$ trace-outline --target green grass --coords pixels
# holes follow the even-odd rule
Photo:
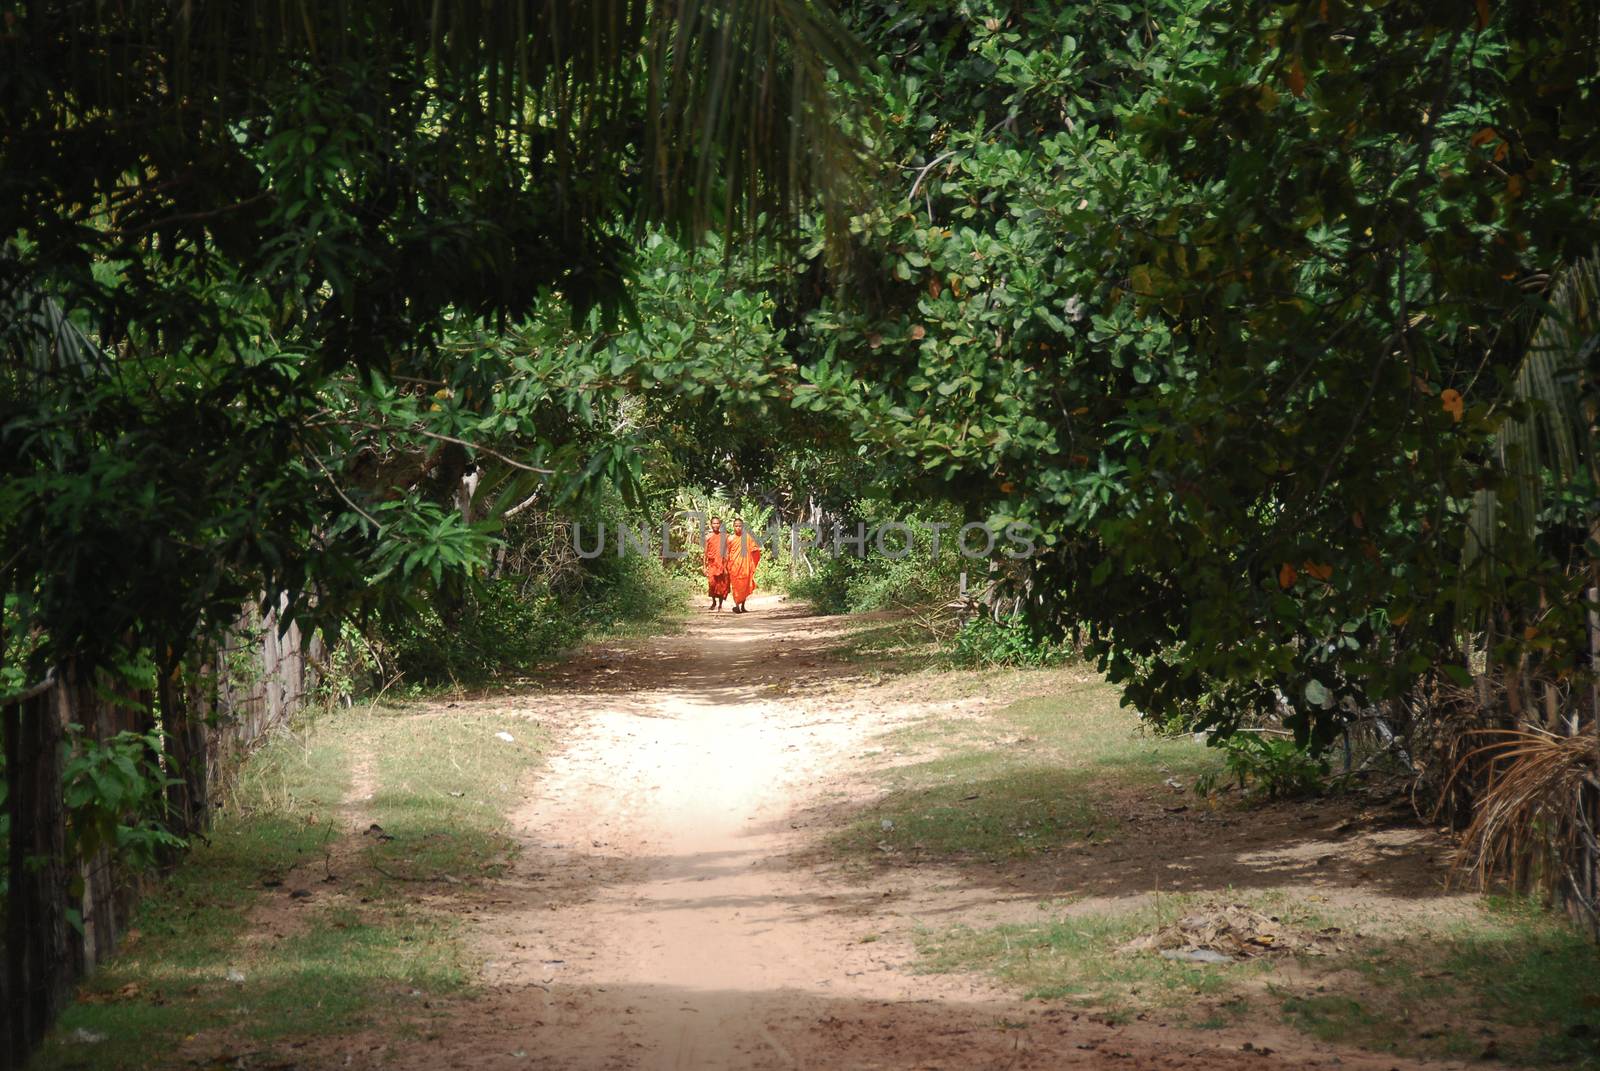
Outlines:
[[[1123,1016],[1151,1007],[1177,1007],[1196,998],[1223,995],[1243,977],[1261,974],[1265,961],[1236,964],[1223,969],[1165,959],[1155,954],[1123,952],[1122,947],[1136,937],[1155,930],[1194,909],[1205,898],[1186,894],[1142,902],[1122,910],[1074,911],[1057,906],[1057,913],[1038,922],[1006,924],[987,928],[956,927],[920,933],[917,938],[921,969],[931,973],[982,970],[1018,989],[1029,999],[1065,999]]]
[[[1359,987],[1330,987],[1324,992],[1282,995],[1281,1012],[1285,1022],[1324,1040],[1357,1039],[1365,1048],[1419,1056],[1478,1056],[1492,1040],[1502,1057],[1526,1064],[1600,1068],[1600,953],[1591,941],[1561,918],[1528,901],[1489,898],[1440,929],[1399,936],[1360,949],[1336,966],[1352,968],[1361,980]]]
[[[386,870],[416,878],[452,877],[460,880],[499,875],[512,845],[504,818],[516,801],[520,780],[541,758],[542,737],[530,721],[516,718],[449,714],[418,717],[381,711],[368,720],[361,738],[364,749],[370,756],[377,787],[365,809],[393,840],[369,842],[371,857]],[[502,730],[515,738],[509,743],[495,737]]]
[[[526,720],[472,713],[366,713],[359,709],[325,716],[296,733],[278,736],[246,762],[211,835],[167,878],[146,889],[121,953],[87,982],[33,1065],[39,1068],[117,1069],[224,1060],[243,1053],[282,1049],[299,1040],[377,1025],[406,1033],[425,1029],[428,999],[466,993],[474,976],[458,920],[443,907],[419,904],[418,889],[445,890],[497,872],[511,848],[504,821],[524,778],[542,759],[539,730]],[[359,766],[372,778],[372,799],[355,803],[394,840],[348,834],[350,813],[341,808]],[[428,880],[429,886],[386,878],[379,869]],[[313,894],[285,911],[292,885]],[[269,898],[281,898],[276,914],[259,915]],[[72,1040],[80,1030],[105,1038],[97,1043]],[[516,737],[510,744],[494,737],[502,729]]]
[[[836,848],[850,856],[871,857],[902,853],[946,859],[990,861],[1026,857],[1065,845],[1114,835],[1118,822],[1097,805],[1109,792],[1163,788],[1165,778],[1176,776],[1187,781],[1218,764],[1215,754],[1185,738],[1172,740],[1142,733],[1135,715],[1120,707],[1114,687],[1095,681],[1070,684],[1057,694],[1023,700],[979,717],[936,715],[884,735],[878,743],[908,760],[885,771],[888,792],[833,840]],[[1060,675],[1040,674],[1040,679],[1060,683]]]
[[[1083,779],[1049,766],[1024,766],[975,758],[971,760],[936,760],[903,770],[916,787],[900,787],[848,830],[838,843],[848,851],[891,850],[991,860],[1032,854],[1069,840],[1080,840],[1112,827],[1111,819],[1101,817],[1083,794]]]
[[[1516,1026],[1537,1028],[1541,1033],[1529,1055],[1543,1062],[1580,1062],[1587,1067],[1600,1067],[1600,957],[1593,943],[1564,922],[1529,904],[1494,904],[1485,925],[1455,938],[1443,968],[1463,980],[1479,1012],[1494,1012]]]
[[[1263,958],[1224,965],[1191,965],[1121,949],[1133,938],[1153,931],[1208,900],[1246,903],[1307,931],[1332,924],[1359,931],[1364,918],[1358,910],[1309,904],[1290,892],[1251,893],[1219,890],[1216,894],[1186,894],[1099,911],[1073,910],[1070,905],[1043,904],[1047,916],[1036,922],[923,931],[916,936],[921,969],[932,973],[982,971],[1033,998],[1066,1001],[1103,1010],[1115,1019],[1158,1008],[1197,1028],[1221,1028],[1249,1019],[1275,1019],[1320,1040],[1398,1056],[1432,1058],[1494,1056],[1520,1065],[1600,1068],[1600,952],[1581,932],[1536,905],[1503,900],[1465,901],[1446,925],[1436,914],[1388,923],[1382,936],[1352,940],[1342,954],[1294,959]]]
[[[901,674],[929,669],[942,664],[941,648],[928,631],[913,621],[898,617],[890,620],[855,628],[830,652],[830,656],[849,664],[869,664],[884,674]]]

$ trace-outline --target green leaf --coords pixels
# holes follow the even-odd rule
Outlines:
[[[1322,683],[1315,678],[1311,678],[1305,683],[1304,694],[1307,702],[1315,707],[1326,709],[1332,705],[1332,695]]]

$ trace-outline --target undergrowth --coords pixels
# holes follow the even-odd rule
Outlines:
[[[473,975],[458,916],[418,895],[423,889],[465,886],[499,872],[510,855],[504,820],[527,773],[542,761],[542,735],[529,721],[505,716],[453,711],[451,718],[365,708],[328,714],[294,732],[280,732],[246,762],[231,786],[210,834],[171,875],[145,890],[120,952],[84,984],[33,1065],[42,1069],[128,1069],[158,1066],[220,1066],[286,1052],[309,1039],[377,1026],[403,1033],[421,1032],[443,1011],[437,1000],[469,993]]]

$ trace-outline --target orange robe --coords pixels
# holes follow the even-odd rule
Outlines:
[[[726,598],[729,591],[729,579],[726,555],[726,541],[728,537],[726,533],[712,533],[707,538],[704,549],[704,565],[703,572],[707,579],[709,597],[716,599]]]
[[[727,568],[732,595],[735,604],[742,604],[756,588],[754,577],[761,554],[760,547],[749,534],[745,532],[744,536],[730,535],[726,554]]]

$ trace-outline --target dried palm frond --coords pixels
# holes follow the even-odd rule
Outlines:
[[[1540,885],[1551,891],[1560,879],[1572,877],[1572,858],[1581,850],[1586,829],[1580,794],[1600,758],[1600,743],[1594,735],[1561,736],[1540,730],[1494,729],[1477,731],[1476,736],[1488,741],[1461,756],[1451,780],[1483,772],[1484,786],[1476,793],[1474,818],[1465,832],[1456,862],[1456,871],[1468,873],[1482,889],[1501,881],[1520,891]]]
[[[1480,681],[1482,688],[1459,686],[1440,674],[1423,681],[1404,702],[1408,741],[1414,763],[1413,802],[1419,814],[1430,814],[1432,820],[1461,830],[1471,819],[1479,769],[1463,770],[1459,767],[1465,755],[1474,748],[1475,734],[1502,721],[1494,704],[1499,692],[1489,680]]]

